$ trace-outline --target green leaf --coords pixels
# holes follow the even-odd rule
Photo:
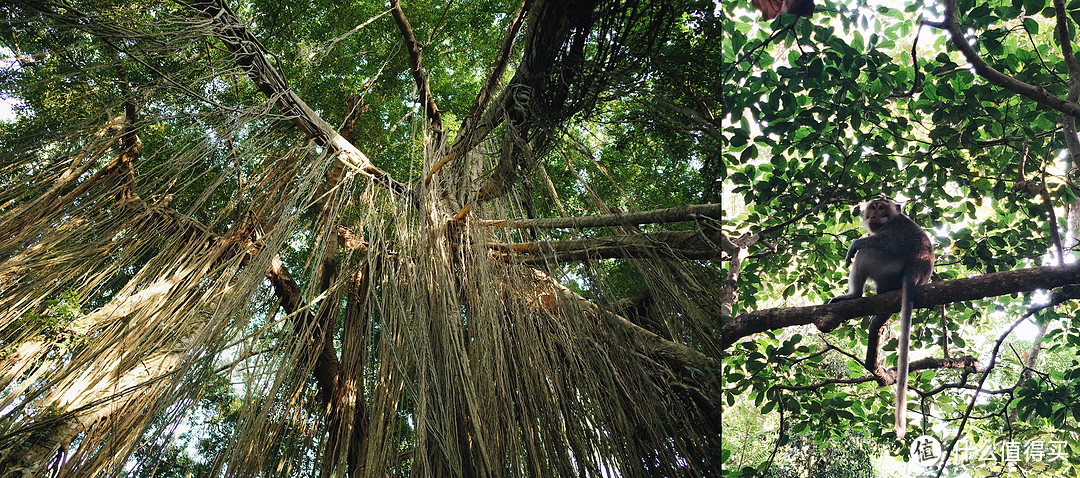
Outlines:
[[[771,412],[776,408],[777,402],[772,400],[768,400],[761,409],[761,414],[767,414]]]
[[[1033,15],[1039,13],[1043,9],[1046,4],[1045,0],[1023,0],[1023,3],[1025,15]]]
[[[1026,31],[1033,35],[1037,34],[1039,30],[1039,26],[1037,22],[1032,18],[1028,17],[1023,19],[1023,23]]]

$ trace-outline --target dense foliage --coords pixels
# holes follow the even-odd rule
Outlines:
[[[1080,11],[1077,2],[968,0],[884,2],[825,1],[807,18],[785,15],[765,23],[747,2],[724,2],[722,63],[724,119],[721,165],[726,237],[743,239],[728,257],[724,272],[738,275],[732,302],[734,317],[766,309],[821,304],[842,291],[847,277],[841,263],[849,243],[866,233],[857,225],[857,204],[882,194],[903,201],[905,212],[932,234],[938,260],[932,283],[1076,260],[1080,218],[1076,134],[1071,116],[1080,92],[1080,72],[1072,60]],[[725,468],[734,476],[892,476],[917,452],[909,447],[920,434],[934,435],[951,452],[947,464],[929,470],[947,476],[1073,476],[1080,465],[1080,438],[1077,434],[1080,394],[1074,378],[1080,374],[1080,317],[1073,278],[1056,290],[1019,289],[974,300],[941,300],[948,305],[915,311],[912,359],[974,357],[977,367],[935,367],[912,374],[908,437],[898,444],[892,431],[892,389],[877,385],[860,363],[867,343],[866,317],[846,319],[827,335],[810,326],[771,329],[736,342],[725,336],[723,447]],[[993,76],[998,72],[1035,88],[1027,90]],[[895,366],[894,339],[884,345],[888,363]],[[1054,460],[1038,451],[1051,442],[1059,454]],[[806,315],[825,315],[824,309],[807,309]],[[949,35],[953,20],[962,37]],[[850,465],[836,471],[836,460]]]

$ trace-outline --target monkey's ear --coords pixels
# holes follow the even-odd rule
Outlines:
[[[900,204],[898,203],[894,203],[894,206],[897,214],[902,214],[902,208]]]
[[[790,13],[798,16],[809,17],[814,11],[815,5],[813,0],[752,0],[752,5],[760,11],[764,20],[768,21],[783,13]]]

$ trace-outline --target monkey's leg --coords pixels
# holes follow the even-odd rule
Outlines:
[[[866,358],[863,366],[874,375],[880,384],[884,385],[886,382],[884,370],[878,364],[878,359],[880,344],[880,338],[885,324],[892,314],[879,314],[872,317],[870,323],[868,334],[868,341]]]

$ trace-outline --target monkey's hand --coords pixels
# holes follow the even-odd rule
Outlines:
[[[858,239],[853,241],[846,255],[845,262],[845,267],[850,267],[852,260],[857,252],[862,246],[865,239]]]

